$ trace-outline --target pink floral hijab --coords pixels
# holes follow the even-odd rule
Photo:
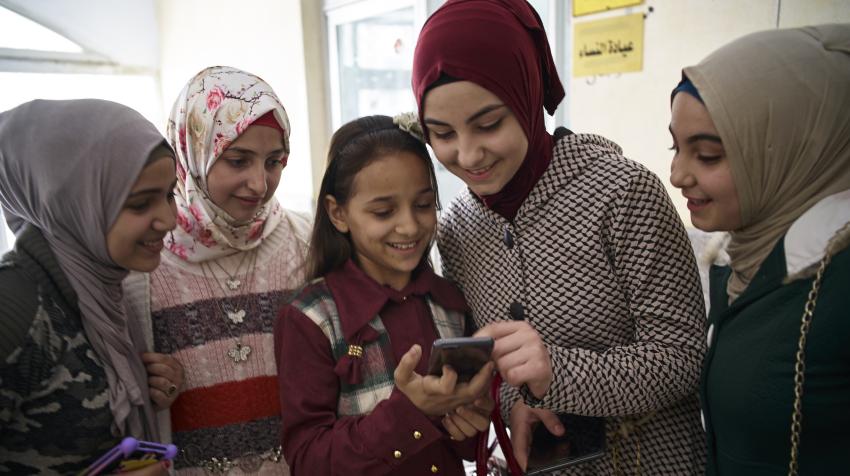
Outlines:
[[[282,209],[276,198],[272,197],[260,210],[250,223],[238,223],[227,213],[210,200],[206,180],[210,169],[224,150],[257,119],[271,111],[283,131],[284,148],[288,154],[290,127],[286,111],[271,87],[259,77],[241,70],[224,66],[214,66],[201,71],[183,88],[172,109],[167,126],[167,137],[177,156],[177,182],[175,199],[178,211],[178,226],[166,240],[166,248],[182,260],[197,263],[257,248],[282,220]]]

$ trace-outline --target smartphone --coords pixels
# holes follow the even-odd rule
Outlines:
[[[177,455],[178,449],[173,443],[168,445],[138,440],[132,437],[126,437],[117,445],[98,459],[87,468],[78,474],[78,476],[95,476],[101,474],[123,473],[136,470],[164,460],[171,460]]]
[[[494,344],[494,340],[490,337],[461,337],[455,338],[438,339],[433,342],[428,369],[429,374],[441,377],[444,364],[452,367],[458,375],[458,382],[467,382],[472,379],[485,364],[490,360]]]
[[[591,417],[569,414],[557,414],[565,430],[565,434],[559,437],[549,432],[543,424],[538,424],[533,433],[531,450],[529,456],[526,476],[547,474],[558,469],[592,460],[604,456],[606,448],[605,419],[601,417]]]

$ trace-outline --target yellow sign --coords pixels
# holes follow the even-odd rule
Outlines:
[[[644,18],[642,13],[601,20],[575,23],[574,28],[573,55],[573,77],[638,71],[642,70],[644,25]]]
[[[625,7],[637,5],[643,3],[643,0],[573,0],[573,16],[578,16]]]

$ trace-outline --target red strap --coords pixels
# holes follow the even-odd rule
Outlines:
[[[487,462],[489,458],[489,453],[487,445],[489,438],[489,428],[479,433],[476,449],[476,475],[484,476],[488,474],[487,466]]]
[[[495,404],[491,417],[498,441],[507,462],[509,473],[514,476],[521,476],[524,474],[517,461],[514,454],[512,445],[501,416],[500,403],[500,389],[502,381],[500,374],[496,374],[492,381],[491,388],[491,394]],[[481,475],[488,475],[487,463],[491,452],[487,447],[487,443],[489,439],[489,429],[479,434],[476,451],[476,474]]]

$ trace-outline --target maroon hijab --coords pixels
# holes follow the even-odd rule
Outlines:
[[[420,33],[414,55],[412,83],[418,105],[420,121],[427,137],[427,127],[422,120],[425,95],[430,87],[443,76],[474,82],[499,97],[512,111],[521,125],[529,142],[529,148],[522,166],[502,190],[492,195],[481,197],[487,207],[511,221],[535,184],[545,171],[552,158],[553,139],[545,129],[543,107],[551,116],[564,96],[564,90],[557,73],[543,26],[539,16],[525,0],[449,0],[428,19]]]

